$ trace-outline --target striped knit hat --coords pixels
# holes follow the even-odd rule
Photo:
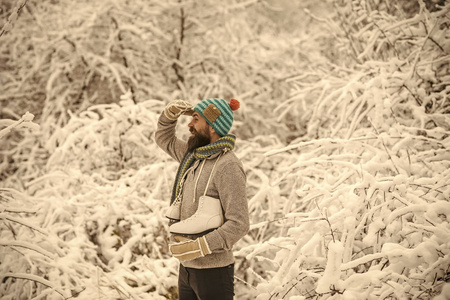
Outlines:
[[[231,128],[234,119],[233,116],[233,111],[237,110],[240,106],[240,102],[232,98],[229,104],[223,99],[215,99],[207,99],[202,101],[195,106],[194,110],[198,112],[217,133],[221,136],[223,136],[227,134]]]

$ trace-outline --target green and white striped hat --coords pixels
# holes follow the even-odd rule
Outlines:
[[[217,133],[221,136],[226,135],[230,130],[234,119],[233,115],[233,111],[237,110],[240,106],[240,102],[232,98],[229,104],[224,99],[207,99],[202,101],[195,106],[194,110],[198,112]]]

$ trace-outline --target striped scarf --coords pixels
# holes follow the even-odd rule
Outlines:
[[[173,188],[170,204],[172,204],[175,200],[181,193],[181,185],[182,179],[186,173],[187,170],[191,167],[195,160],[199,159],[200,160],[205,159],[209,157],[214,154],[218,153],[222,151],[233,150],[235,143],[236,137],[232,135],[225,135],[213,143],[196,149],[192,152],[188,152],[184,157],[178,169],[175,181]]]

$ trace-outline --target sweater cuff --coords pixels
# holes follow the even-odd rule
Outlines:
[[[176,123],[178,121],[176,120],[172,120],[167,117],[164,112],[165,111],[163,111],[160,116],[159,120],[163,123],[170,124]]]
[[[205,235],[205,238],[211,251],[213,252],[216,250],[223,250],[225,247],[224,243],[223,245],[223,240],[221,236],[217,230],[215,230]]]

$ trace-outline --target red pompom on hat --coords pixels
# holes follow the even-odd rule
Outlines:
[[[231,99],[229,105],[232,111],[235,111],[240,108],[240,103],[239,101],[235,99]]]

